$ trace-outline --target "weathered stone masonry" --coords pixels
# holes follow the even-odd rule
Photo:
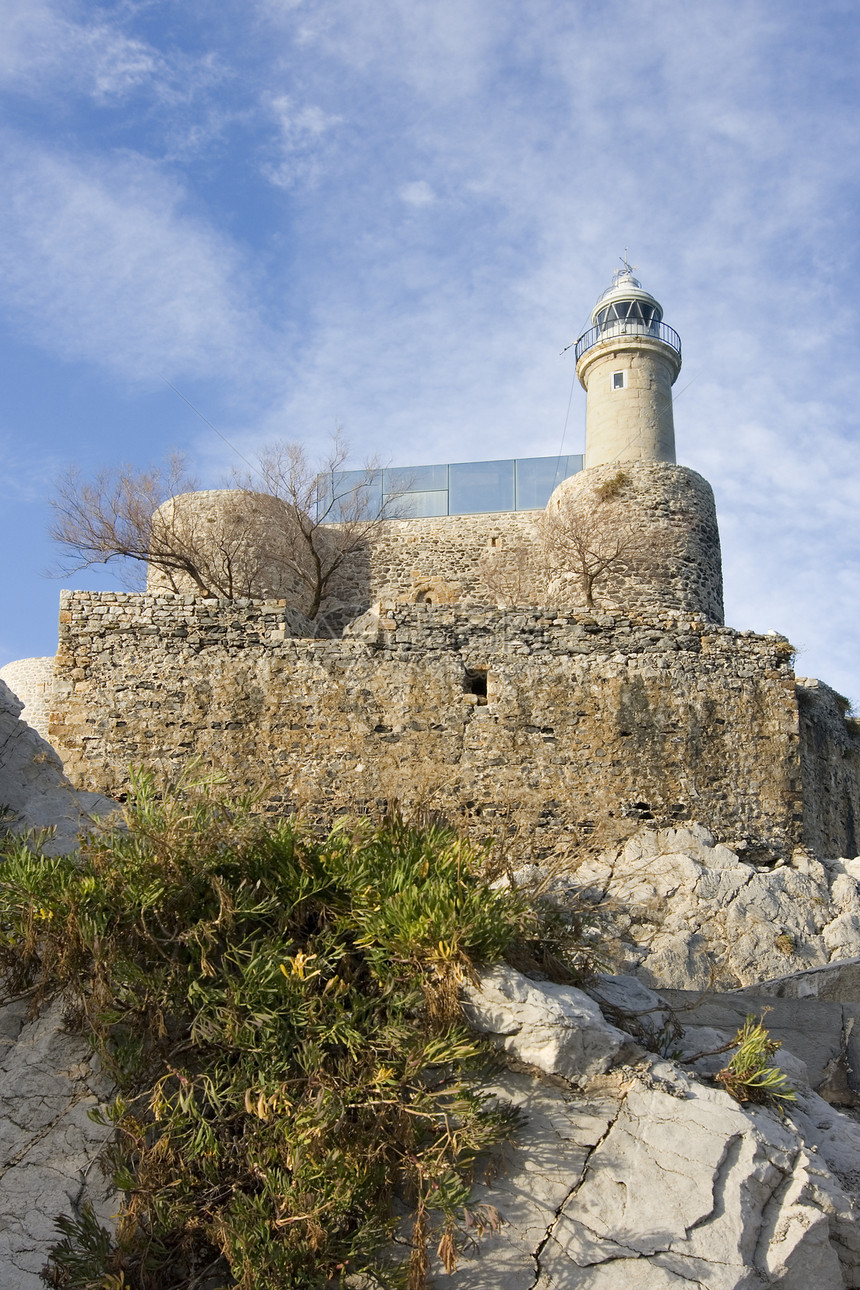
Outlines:
[[[26,722],[45,737],[50,709],[53,678],[54,656],[20,659],[5,665],[0,671],[0,678],[24,704],[22,716]]]
[[[569,505],[575,517],[578,499],[587,499],[598,488],[623,479],[622,496],[629,523],[641,532],[643,549],[653,547],[654,558],[609,567],[599,581],[596,603],[613,613],[618,608],[634,616],[651,613],[702,614],[716,623],[723,623],[723,594],[719,537],[712,489],[695,471],[668,463],[638,461],[600,467],[575,475],[558,486],[549,505]],[[337,570],[323,604],[322,634],[339,635],[344,624],[380,598],[438,604],[472,601],[493,604],[494,595],[481,574],[482,561],[490,553],[535,546],[542,510],[387,520],[374,528]],[[261,599],[282,598],[299,609],[307,609],[307,592],[301,590],[277,553],[291,543],[286,510],[278,524],[279,502],[270,497],[220,490],[183,495],[165,504],[202,551],[211,550],[211,566],[219,565],[218,547],[209,545],[213,535],[226,533],[241,512],[242,552],[234,554],[237,594]],[[155,595],[169,591],[199,594],[191,579],[178,577],[174,588],[164,573],[150,565],[146,590]],[[560,603],[585,608],[582,593],[575,578],[567,583]],[[321,542],[337,527],[321,530]]]
[[[557,610],[401,605],[357,624],[355,634],[336,641],[293,637],[287,610],[278,602],[213,602],[188,597],[64,592],[50,736],[74,784],[120,795],[127,787],[130,764],[177,771],[193,753],[224,774],[235,789],[268,778],[273,805],[358,803],[364,799],[431,791],[494,818],[513,803],[532,810],[541,850],[556,843],[568,830],[611,818],[698,819],[724,838],[784,850],[801,840],[834,853],[845,850],[837,811],[822,819],[803,805],[816,799],[825,762],[810,746],[801,758],[799,717],[790,647],[784,638],[734,632],[693,616],[633,622],[620,616],[579,617]]]
[[[816,679],[804,678],[798,680],[797,692],[799,708],[803,784],[810,786],[805,795],[804,824],[808,836],[817,840],[817,848],[822,855],[853,857],[860,852],[860,735],[856,719],[846,717],[849,703],[830,687]]]

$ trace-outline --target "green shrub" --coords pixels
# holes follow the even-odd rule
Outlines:
[[[491,889],[480,876],[482,853],[443,829],[412,831],[398,821],[347,823],[322,841],[293,822],[263,823],[249,802],[227,802],[204,783],[159,798],[148,778],[139,775],[124,827],[86,839],[78,856],[47,858],[11,842],[0,876],[0,952],[10,989],[31,985],[40,999],[60,991],[116,1081],[118,1094],[101,1116],[117,1128],[109,1164],[125,1197],[115,1240],[102,1231],[89,1213],[65,1222],[47,1276],[49,1284],[80,1290],[164,1290],[191,1285],[300,1290],[342,1284],[422,1287],[430,1240],[450,1270],[460,1231],[479,1232],[494,1225],[494,1213],[469,1211],[471,1173],[479,1157],[512,1135],[516,1116],[480,1093],[488,1047],[463,1024],[457,991],[478,965],[541,954],[545,938],[542,920],[518,893]],[[406,1254],[398,1264],[391,1239],[406,1232]],[[553,956],[564,953],[564,931],[555,924]]]
[[[784,1073],[770,1062],[782,1042],[772,1039],[760,1020],[748,1016],[735,1038],[736,1051],[727,1066],[715,1077],[739,1103],[752,1102],[779,1106],[788,1101],[795,1100],[796,1095]]]

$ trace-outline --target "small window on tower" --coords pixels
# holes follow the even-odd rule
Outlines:
[[[622,389],[626,387],[626,371],[622,371],[612,372],[611,385],[612,390]]]

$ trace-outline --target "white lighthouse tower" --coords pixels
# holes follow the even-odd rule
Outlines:
[[[575,540],[557,560],[552,572],[574,608],[598,605],[610,612],[639,617],[685,614],[701,615],[711,622],[723,623],[722,577],[719,538],[713,493],[706,480],[689,468],[676,463],[671,389],[681,369],[681,343],[678,334],[663,322],[661,303],[642,286],[625,258],[610,287],[601,294],[591,313],[591,327],[576,341],[576,372],[587,395],[585,468],[558,484],[547,506],[550,521]],[[582,568],[600,568],[596,592],[592,583],[590,601],[583,589]]]
[[[679,334],[662,322],[663,312],[658,300],[642,287],[625,258],[623,267],[614,274],[612,285],[600,296],[591,313],[591,327],[577,340],[575,352],[577,375],[587,394],[585,468],[639,461],[676,462],[671,388],[681,368],[681,344]]]

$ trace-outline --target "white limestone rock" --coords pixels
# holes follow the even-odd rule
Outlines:
[[[559,1079],[569,1063],[571,1021],[581,1004],[572,990],[571,1009],[559,1005],[559,988],[529,980],[526,988],[506,976],[488,988],[493,1033],[504,1037],[545,1034],[541,1062],[528,1058],[555,1080],[519,1071],[506,1072],[495,1091],[522,1109],[526,1119],[515,1148],[495,1182],[480,1189],[475,1202],[495,1206],[502,1219],[501,1229],[469,1250],[449,1283],[457,1290],[662,1290],[696,1287],[712,1290],[839,1290],[860,1286],[860,1240],[857,1227],[857,1195],[860,1184],[860,1127],[805,1089],[784,1118],[768,1108],[741,1107],[721,1089],[706,1086],[667,1061],[650,1058],[592,1081],[584,1092],[576,1092]],[[525,1009],[542,1018],[533,1032],[521,1024]],[[637,997],[621,983],[615,1003]],[[546,1033],[555,1024],[563,1031],[558,1041]]]
[[[649,985],[691,989],[732,989],[824,965],[831,961],[860,955],[860,866],[853,861],[820,862],[798,851],[791,861],[766,870],[752,865],[699,825],[681,829],[641,829],[623,844],[583,863],[574,873],[555,879],[549,891],[559,900],[581,897],[594,906],[606,929],[600,948],[615,970],[634,974]]]
[[[18,716],[24,706],[4,683],[0,681],[0,804],[12,813],[7,822],[15,832],[52,828],[56,834],[42,849],[49,854],[57,854],[74,849],[79,833],[99,817],[117,811],[116,803],[99,794],[76,791],[64,775],[61,760],[53,748]]]
[[[44,1290],[38,1274],[57,1238],[56,1216],[71,1213],[85,1200],[92,1202],[102,1222],[109,1222],[115,1206],[95,1161],[110,1131],[90,1122],[87,1115],[110,1091],[85,1043],[62,1028],[62,1007],[58,1002],[33,1021],[28,1019],[26,999],[20,999],[0,1007],[0,1286],[5,1290]],[[79,832],[100,814],[116,811],[116,804],[99,795],[76,792],[63,774],[60,758],[38,734],[17,717],[23,705],[4,684],[0,682],[0,800],[13,814],[3,823],[17,831],[55,827],[54,838],[42,848],[54,854],[75,848]]]
[[[56,1216],[75,1212],[86,1200],[92,1204],[100,1221],[108,1226],[117,1207],[96,1160],[111,1131],[91,1123],[87,1113],[109,1097],[110,1088],[85,1042],[62,1029],[62,1005],[55,1003],[36,1019],[28,1022],[26,1002],[21,1000],[0,1007],[0,1285],[5,1290],[45,1290],[38,1274],[57,1239]]]
[[[479,984],[464,989],[466,1015],[475,1029],[492,1037],[499,1047],[523,1061],[549,1073],[559,1074],[574,1084],[580,1084],[607,1071],[612,1065],[641,1056],[643,1051],[631,1037],[606,1022],[598,1006],[583,992],[572,987],[533,981],[505,964],[481,974]]]

